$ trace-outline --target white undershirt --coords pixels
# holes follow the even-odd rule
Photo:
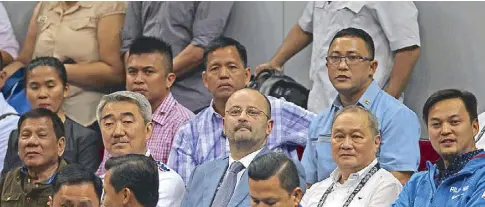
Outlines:
[[[256,156],[262,149],[262,148],[258,150],[247,155],[239,160],[239,162],[241,162],[245,168],[242,170],[237,174],[237,182],[235,186],[236,188],[242,176],[249,166],[249,164],[253,161]],[[232,156],[229,156],[229,164],[225,174],[226,176],[228,172],[228,170],[233,162],[237,161],[233,159]]]
[[[377,163],[377,158],[369,165],[360,171],[351,174],[348,179],[342,185],[337,181],[341,178],[341,174],[338,168],[331,173],[330,177],[311,186],[303,197],[301,203],[302,207],[316,207],[324,193],[329,188],[332,183],[335,183],[333,191],[328,195],[323,207],[339,207],[343,205],[353,191],[371,168]],[[356,195],[348,207],[389,207],[397,198],[402,189],[401,183],[389,172],[381,168],[371,177],[360,191]]]

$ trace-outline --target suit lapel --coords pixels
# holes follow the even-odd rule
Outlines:
[[[224,176],[229,163],[228,158],[227,156],[226,158],[219,160],[216,161],[213,170],[207,171],[205,172],[204,181],[207,185],[205,190],[204,188],[203,205],[201,206],[210,206],[213,198],[215,197],[216,191],[220,182],[223,178]]]
[[[248,172],[246,168],[243,174],[240,181],[237,186],[233,195],[228,205],[229,207],[233,207],[237,206],[246,199],[245,198],[249,196],[248,176]],[[255,156],[255,159],[265,154],[270,152],[268,148],[265,145],[262,150]],[[250,204],[248,203],[247,204],[243,204],[240,206],[249,206]]]

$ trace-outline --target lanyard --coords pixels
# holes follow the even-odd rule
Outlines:
[[[344,207],[348,207],[351,202],[355,196],[363,187],[366,183],[380,168],[380,166],[378,162],[365,176],[360,182],[354,190],[349,196],[343,206]],[[318,207],[322,207],[326,200],[328,196],[333,190],[335,183],[332,183],[331,185],[325,192],[322,196],[319,202]]]

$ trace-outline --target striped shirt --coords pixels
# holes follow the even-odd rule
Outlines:
[[[157,109],[152,116],[153,129],[151,138],[147,141],[147,147],[150,151],[154,159],[163,163],[167,163],[168,158],[174,137],[178,129],[189,120],[194,117],[194,113],[189,110],[177,102],[170,92],[162,103]],[[104,162],[112,156],[105,150],[104,153],[104,158],[98,170],[97,175],[104,174]]]
[[[191,120],[180,128],[174,139],[168,162],[169,167],[177,172],[187,184],[191,174],[195,167],[213,160],[229,156],[229,144],[223,134],[222,116],[214,111],[213,107],[208,107],[199,113]],[[271,117],[274,121],[274,125],[270,135],[267,139],[267,145],[270,150],[284,153],[297,160],[296,145],[305,146],[308,135],[308,130],[310,122],[317,115],[283,99],[277,99],[272,97],[268,97],[271,103],[272,111]],[[212,101],[210,106],[214,105]]]

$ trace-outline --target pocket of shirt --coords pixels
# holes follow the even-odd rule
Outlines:
[[[19,205],[21,194],[22,193],[4,193],[6,194],[2,195],[2,206],[12,206]]]
[[[94,18],[90,17],[83,17],[85,18],[81,18],[73,20],[69,23],[69,28],[71,28],[73,30],[77,31],[85,29],[96,29],[96,24],[94,20]]]
[[[316,144],[321,143],[330,143],[331,141],[331,134],[319,134],[317,137],[311,138],[310,139],[312,146],[316,146]]]

